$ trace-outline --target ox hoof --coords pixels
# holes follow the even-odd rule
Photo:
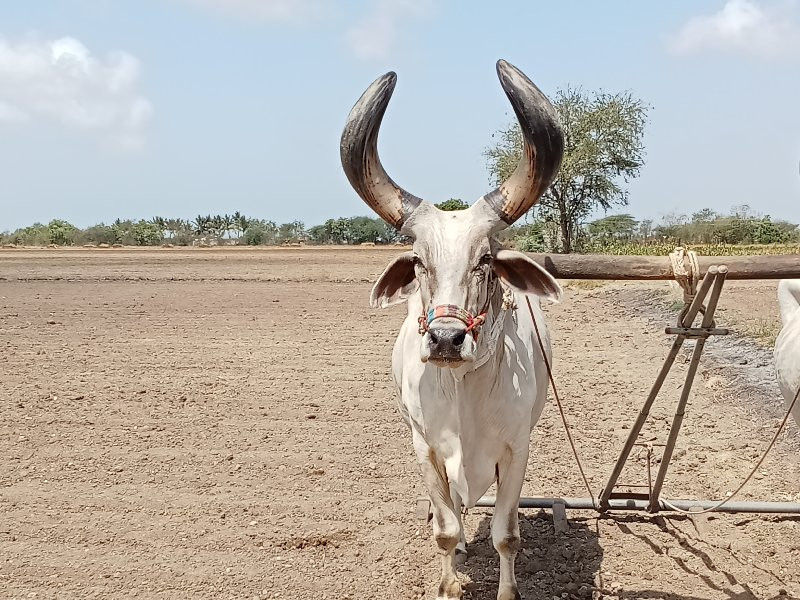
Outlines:
[[[462,591],[460,583],[457,578],[453,578],[453,579],[441,582],[438,591],[437,600],[460,600],[462,597]]]
[[[498,591],[497,600],[521,600],[521,597],[516,586],[507,586],[501,587]]]

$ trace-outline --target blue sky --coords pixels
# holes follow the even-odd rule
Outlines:
[[[548,94],[567,85],[611,91],[629,90],[653,107],[646,133],[647,162],[640,178],[630,184],[630,212],[643,219],[708,207],[720,210],[746,203],[761,213],[800,222],[800,76],[800,4],[795,0],[676,1],[668,3],[478,2],[434,0],[41,0],[2,3],[0,22],[0,231],[59,217],[81,226],[117,218],[183,217],[236,211],[281,222],[299,219],[311,226],[332,217],[370,213],[350,188],[339,165],[339,136],[350,107],[372,80],[390,69],[398,72],[398,84],[381,132],[381,160],[394,179],[414,194],[435,202],[456,196],[472,202],[490,188],[482,151],[491,141],[491,134],[510,120],[512,114],[494,73],[495,60],[503,57],[519,67]]]

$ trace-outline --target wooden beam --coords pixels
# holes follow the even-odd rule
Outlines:
[[[627,256],[582,254],[540,254],[528,253],[528,255],[555,277],[561,279],[620,280],[673,280],[670,258],[666,256]],[[704,276],[709,266],[716,265],[726,265],[728,269],[727,280],[763,279],[800,279],[800,254],[777,255],[697,257],[701,272],[700,277]]]

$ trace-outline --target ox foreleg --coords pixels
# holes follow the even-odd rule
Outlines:
[[[462,537],[462,532],[460,514],[460,506],[454,506],[444,464],[431,449],[424,452],[418,452],[418,459],[424,483],[430,498],[433,516],[432,525],[434,535],[441,557],[442,573],[437,596],[437,600],[452,600],[461,598],[462,592],[455,565],[455,552]]]
[[[518,517],[519,501],[527,463],[527,452],[514,452],[509,449],[508,460],[497,465],[497,489],[495,509],[491,523],[492,542],[500,557],[500,576],[497,599],[502,600],[520,600],[514,569],[515,559],[521,545]]]
[[[455,510],[458,519],[460,534],[458,543],[455,550],[456,560],[457,564],[463,564],[466,559],[467,552],[466,545],[466,541],[463,523],[462,513],[463,507],[463,501],[461,497],[454,487],[450,488],[452,504]]]

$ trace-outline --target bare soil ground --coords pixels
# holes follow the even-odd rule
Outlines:
[[[0,598],[433,598],[439,570],[429,527],[413,517],[415,497],[422,492],[405,427],[397,416],[389,376],[391,348],[404,308],[376,312],[366,306],[370,284],[394,252],[380,249],[180,250],[14,250],[0,250]],[[716,515],[706,518],[570,512],[570,532],[556,535],[549,512],[527,511],[522,519],[523,549],[516,562],[521,591],[526,599],[599,598],[694,600],[800,598],[800,519],[774,516]],[[545,307],[555,343],[555,376],[594,490],[600,489],[671,341],[662,328],[671,322],[668,285],[620,284],[571,286],[562,305]],[[664,496],[717,499],[738,485],[769,440],[781,414],[769,350],[746,338],[709,341]],[[534,431],[525,495],[585,495],[553,403]],[[800,434],[792,423],[740,499],[800,500]],[[469,557],[462,569],[467,599],[494,599],[498,560],[488,537],[489,509],[475,509],[466,517]],[[719,320],[753,335],[746,323],[776,326],[775,282],[730,284]],[[643,441],[663,441],[681,385],[684,360],[654,410]],[[622,475],[627,484],[647,481],[641,456]]]

